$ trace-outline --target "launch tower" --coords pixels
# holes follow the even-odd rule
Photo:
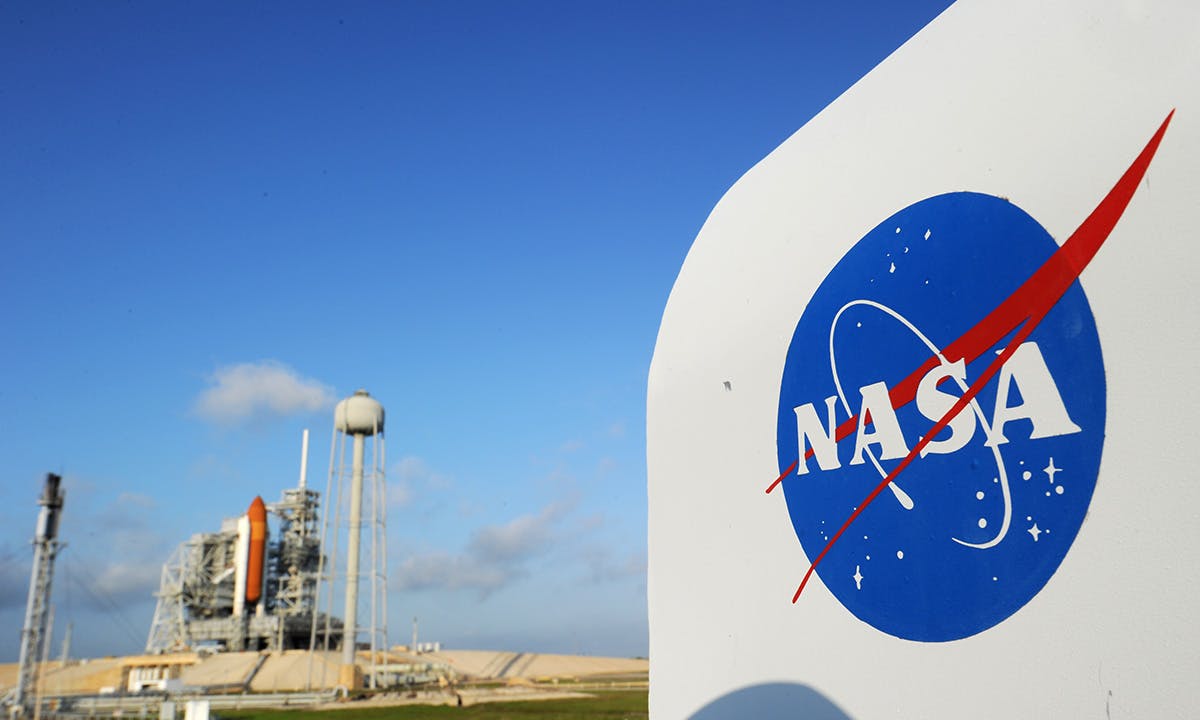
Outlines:
[[[316,587],[321,555],[318,527],[319,493],[306,487],[308,434],[305,430],[299,486],[284,490],[280,501],[269,506],[256,496],[244,515],[225,520],[218,532],[196,534],[179,546],[163,566],[156,610],[147,642],[146,652],[157,653],[206,647],[222,650],[305,649],[310,646],[310,631],[316,619]],[[342,623],[330,617],[319,624],[327,630],[329,646],[340,647]],[[276,516],[279,538],[273,541],[269,536],[268,514]]]

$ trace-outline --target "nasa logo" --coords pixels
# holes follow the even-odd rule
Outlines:
[[[1095,487],[1104,439],[1106,391],[1101,348],[1092,311],[1078,277],[1115,225],[1142,177],[1170,120],[1169,115],[1142,153],[1100,205],[1061,248],[1032,217],[1005,199],[962,191],[925,199],[901,210],[871,230],[846,253],[815,292],[799,320],[786,355],[778,406],[777,449],[781,482],[792,524],[811,564],[794,601],[814,572],[847,610],[866,623],[896,637],[921,641],[952,641],[987,630],[1013,614],[1037,594],[1059,567],[1080,529]]]

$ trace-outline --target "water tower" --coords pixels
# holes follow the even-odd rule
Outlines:
[[[359,390],[351,396],[340,401],[334,410],[334,429],[330,458],[330,483],[335,489],[336,495],[331,555],[333,559],[328,578],[334,581],[344,579],[344,630],[339,683],[347,687],[358,687],[361,681],[356,669],[356,653],[360,629],[368,630],[371,655],[370,687],[376,688],[378,653],[387,649],[386,608],[386,520],[384,407],[364,390]],[[359,619],[360,587],[364,578],[370,582],[369,625],[365,629]],[[344,531],[347,550],[344,577],[336,571],[337,544]],[[363,526],[370,527],[369,564],[364,573],[361,563]],[[345,463],[347,442],[351,443],[349,467]],[[369,506],[364,514],[364,494],[369,491]],[[349,509],[343,514],[343,505],[348,494]],[[331,602],[334,582],[330,582],[328,591]]]

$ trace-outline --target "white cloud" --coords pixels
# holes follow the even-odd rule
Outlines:
[[[331,388],[313,379],[300,376],[296,371],[281,363],[266,360],[255,363],[243,363],[218,368],[208,379],[210,384],[197,399],[194,407],[196,414],[208,420],[225,425],[241,423],[253,418],[272,415],[281,416],[313,412],[329,408],[336,398]]]
[[[500,565],[516,564],[538,553],[549,546],[552,534],[552,524],[562,512],[560,505],[550,504],[537,515],[524,515],[502,525],[485,526],[476,530],[468,544],[467,553],[488,563]]]
[[[518,569],[492,566],[488,566],[469,554],[454,555],[443,551],[435,551],[406,559],[400,567],[398,585],[401,590],[418,590],[435,589],[454,590],[469,589],[478,590],[481,596],[485,597],[518,577],[523,576],[524,572]]]
[[[615,557],[613,553],[607,548],[601,547],[594,547],[582,553],[582,564],[586,569],[588,579],[596,583],[603,583],[617,581],[627,578],[636,577],[645,578],[647,569],[646,556],[642,553],[631,553],[622,558]]]
[[[556,524],[570,509],[569,504],[551,503],[536,514],[524,515],[502,524],[483,526],[474,531],[464,551],[458,554],[436,551],[407,558],[398,569],[398,587],[403,590],[441,589],[446,590],[474,589],[484,597],[529,574],[527,565],[553,548],[557,537]]]
[[[410,483],[401,479],[400,480],[389,482],[386,488],[388,506],[399,508],[407,507],[413,498],[413,491]]]
[[[157,504],[154,497],[137,492],[123,491],[105,502],[103,498],[92,496],[89,502],[68,509],[72,522],[64,528],[65,549],[60,556],[58,568],[62,577],[58,592],[75,593],[90,607],[103,610],[112,606],[151,602],[159,583],[162,564],[167,558],[172,548],[152,521]]]
[[[84,582],[87,588],[86,593],[94,600],[98,599],[102,602],[127,602],[144,601],[150,598],[159,587],[161,575],[161,565],[140,561],[118,561],[110,562],[98,568],[95,575],[85,573]]]
[[[388,474],[389,480],[387,492],[389,504],[396,507],[405,507],[419,496],[428,497],[430,491],[444,490],[452,486],[453,480],[449,476],[436,472],[420,457],[410,455],[402,458],[392,466]]]
[[[421,483],[437,489],[446,489],[452,484],[452,479],[443,474],[433,471],[422,458],[410,455],[402,458],[395,464],[392,474],[401,480],[410,483]]]

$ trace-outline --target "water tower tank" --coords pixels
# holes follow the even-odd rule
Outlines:
[[[348,435],[355,435],[359,434],[370,436],[378,432],[382,433],[384,428],[384,410],[382,405],[370,396],[367,391],[360,389],[352,396],[342,400],[335,406],[335,429]]]

